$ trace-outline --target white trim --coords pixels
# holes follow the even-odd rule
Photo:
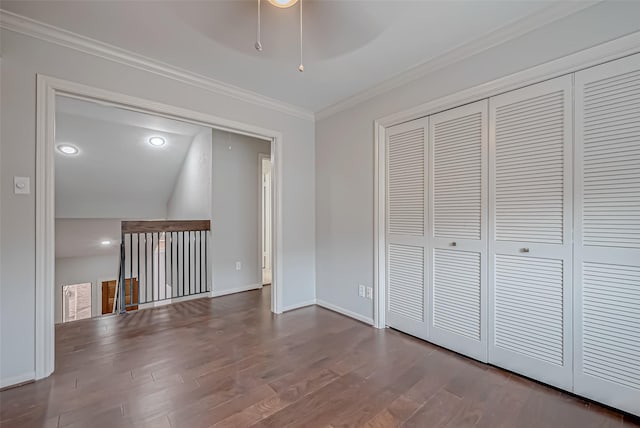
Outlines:
[[[379,329],[386,328],[386,288],[385,284],[386,272],[386,236],[385,232],[386,228],[386,179],[385,181],[386,161],[385,150],[386,144],[381,145],[377,143],[374,146],[374,165],[376,165],[374,185],[374,301],[374,326]],[[382,126],[376,123],[374,129],[374,137],[376,142],[381,141],[386,142],[386,129]]]
[[[30,373],[25,373],[21,375],[11,377],[2,379],[0,379],[0,389],[2,389],[13,386],[16,386],[23,383],[28,382],[35,380],[35,372],[28,372]]]
[[[443,97],[394,114],[388,115],[377,120],[380,125],[387,127],[436,113],[468,103],[476,101],[557,77],[640,52],[640,31],[619,38],[531,68]]]
[[[54,311],[55,226],[54,187],[55,99],[57,95],[67,96],[104,103],[127,109],[180,120],[226,131],[271,141],[272,181],[273,248],[272,283],[272,312],[277,314],[282,313],[283,289],[283,265],[282,172],[283,136],[281,132],[242,123],[194,111],[176,107],[38,74],[37,83],[36,175],[35,179],[36,213],[35,330],[35,379],[41,379],[50,375],[54,369]]]
[[[316,305],[316,301],[317,300],[314,299],[310,300],[291,305],[283,308],[283,312],[287,312],[302,308],[311,306]]]
[[[374,120],[374,148],[375,152],[374,185],[374,262],[375,269],[374,276],[375,295],[377,299],[374,312],[375,325],[379,328],[384,328],[385,324],[384,315],[386,286],[384,272],[386,261],[384,238],[384,227],[386,220],[385,194],[384,183],[385,171],[384,156],[386,144],[386,128],[412,120],[432,115],[448,109],[495,96],[506,92],[581,70],[640,52],[640,31],[619,38],[514,74],[497,79],[423,104],[409,109]]]
[[[2,66],[1,68],[2,58],[2,52],[0,52],[0,82],[2,78],[1,74]],[[2,204],[0,201],[0,225],[1,223]],[[0,264],[0,279],[2,276],[2,268],[1,261]],[[1,231],[0,232],[0,242],[4,242],[2,240]],[[2,260],[1,252],[1,248],[0,251],[0,261]],[[0,90],[0,100],[2,96],[1,92],[1,88]],[[1,154],[0,157],[0,165],[2,164],[1,159]],[[0,379],[0,385],[2,385],[2,381]]]
[[[374,320],[371,318],[363,316],[359,314],[336,305],[320,299],[316,299],[316,305],[332,311],[346,316],[352,318],[356,320],[372,326],[374,325]]]
[[[287,103],[196,73],[109,44],[4,10],[0,9],[0,27],[4,29],[105,59],[152,73],[193,86],[259,106],[307,120],[314,120],[313,112],[297,106]]]
[[[514,39],[598,3],[600,1],[578,1],[574,2],[558,2],[537,12],[502,27],[488,34],[462,44],[441,55],[428,60],[378,84],[316,112],[316,120],[321,120],[340,112],[353,107],[367,100],[426,76],[431,73],[466,59],[479,53]]]
[[[218,297],[238,293],[259,289],[263,288],[261,284],[251,284],[245,286],[233,288],[234,289],[218,290],[219,291],[214,290],[210,293],[212,297]]]
[[[282,312],[284,273],[284,255],[283,214],[283,199],[282,195],[283,183],[283,174],[281,169],[284,164],[282,144],[282,135],[272,140],[270,153],[271,155],[271,192],[272,208],[271,265],[272,282],[271,287],[271,310],[276,314],[281,314]]]
[[[263,266],[264,254],[263,250],[264,244],[263,215],[264,217],[263,207],[264,203],[263,178],[264,180],[263,171],[263,163],[264,159],[268,159],[271,163],[271,155],[266,153],[258,153],[258,177],[259,181],[258,190],[258,196],[260,213],[258,225],[259,233],[259,245],[258,251],[259,255],[258,259],[259,261],[258,266],[259,278],[262,285],[264,285],[264,270]],[[272,211],[269,216],[272,217]],[[269,255],[271,261],[271,252]],[[271,272],[271,267],[268,268]]]
[[[35,178],[36,214],[35,283],[35,379],[41,379],[49,376],[54,370],[55,358],[54,349],[55,327],[55,298],[54,294],[55,286],[55,233],[54,178],[55,110],[55,88],[45,79],[38,75],[37,79],[36,156],[36,174]]]

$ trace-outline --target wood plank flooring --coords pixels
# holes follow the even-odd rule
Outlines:
[[[640,427],[637,420],[490,366],[486,366],[392,330],[380,331],[319,307],[304,308],[274,317],[269,310],[269,286],[261,290],[212,299],[200,299],[118,316],[74,322],[56,327],[56,372],[50,378],[0,393],[0,424],[1,428],[24,427],[278,427],[491,427],[543,428],[548,427]]]

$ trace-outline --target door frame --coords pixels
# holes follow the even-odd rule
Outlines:
[[[150,114],[265,140],[271,142],[272,182],[272,277],[271,311],[276,314],[282,313],[283,289],[283,243],[282,192],[283,188],[282,171],[283,136],[281,132],[223,118],[208,114],[131,96],[45,75],[38,74],[36,80],[36,170],[35,184],[36,204],[35,281],[35,380],[41,379],[53,374],[55,361],[54,342],[55,286],[55,207],[55,177],[54,168],[56,95],[99,103],[138,112]],[[213,269],[209,269],[209,283],[212,284]],[[207,264],[211,266],[211,251],[207,251],[210,256]]]
[[[59,291],[62,293],[61,300],[61,320],[60,324],[65,324],[65,323],[77,321],[78,320],[70,321],[64,321],[65,314],[64,312],[65,306],[64,291],[65,287],[72,286],[83,285],[90,284],[90,315],[88,319],[94,318],[95,303],[95,299],[96,293],[94,289],[94,284],[91,280],[86,282],[82,282],[70,284],[62,284]]]
[[[102,279],[98,278],[96,286],[96,289],[99,289],[97,303],[98,308],[99,312],[100,312],[98,316],[104,316],[116,314],[113,312],[110,314],[103,314],[102,311],[102,287],[104,282],[116,281],[117,283],[118,279],[119,278],[110,278]]]
[[[263,187],[263,163],[266,158],[271,163],[271,155],[264,153],[259,153],[258,158],[259,202],[260,209],[259,232],[259,268],[260,288],[264,287],[263,272],[263,259],[264,255],[263,253],[264,241],[263,218],[264,214],[263,209],[264,200]],[[270,251],[269,258],[270,256],[270,271],[272,263],[273,257]],[[273,243],[273,230],[271,230],[270,238]],[[273,213],[273,209],[271,206],[269,207],[272,215]]]
[[[534,67],[436,99],[403,111],[382,117],[374,121],[374,241],[373,268],[374,294],[373,319],[375,328],[386,328],[385,312],[386,308],[386,227],[387,215],[385,202],[386,198],[386,129],[392,126],[427,116],[527,86],[575,72],[640,52],[640,32],[636,32]]]

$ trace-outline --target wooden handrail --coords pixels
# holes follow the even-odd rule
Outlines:
[[[199,231],[206,231],[210,230],[210,220],[162,220],[158,221],[121,221],[121,233],[142,233],[165,232]]]

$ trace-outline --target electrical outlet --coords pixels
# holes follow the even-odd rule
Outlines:
[[[363,285],[359,285],[358,291],[358,295],[361,297],[365,297],[365,286]]]
[[[242,268],[242,263],[239,261],[238,260],[235,264],[235,267],[237,271],[240,271]]]
[[[370,287],[366,287],[366,296],[368,299],[372,299],[373,297],[373,288],[369,286]]]

